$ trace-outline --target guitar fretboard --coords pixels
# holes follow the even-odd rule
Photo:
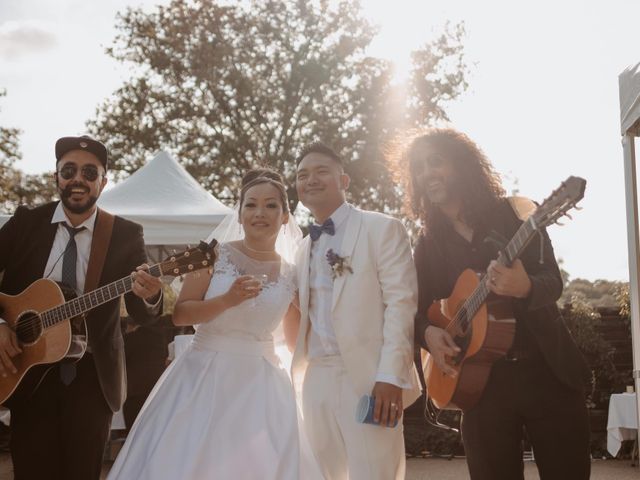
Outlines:
[[[82,314],[92,309],[117,298],[122,295],[131,291],[134,279],[130,276],[128,276],[113,282],[41,313],[40,315],[44,328],[48,328],[58,323]],[[160,277],[163,273],[160,264],[156,264],[149,268],[148,273],[156,277]]]
[[[499,256],[497,261],[503,265],[510,266],[516,258],[517,259],[533,237],[537,230],[533,217],[524,222]],[[487,298],[490,292],[486,280],[486,274],[480,279],[480,283],[458,311],[455,318],[454,323],[466,330],[471,321]]]

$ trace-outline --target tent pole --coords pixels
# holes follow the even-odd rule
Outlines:
[[[640,247],[639,234],[638,211],[637,178],[635,148],[633,135],[627,133],[622,139],[624,158],[625,192],[626,202],[628,246],[629,277],[630,281],[629,288],[632,339],[633,351],[633,379],[636,393],[636,406],[639,420],[640,418],[640,294],[639,288],[640,264]]]

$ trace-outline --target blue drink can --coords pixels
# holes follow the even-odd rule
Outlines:
[[[386,426],[392,428],[396,426],[398,422],[398,417],[396,417],[395,422],[391,425],[383,425],[377,422],[375,422],[374,417],[375,397],[368,395],[363,395],[359,401],[356,410],[356,421],[360,423],[382,426]]]

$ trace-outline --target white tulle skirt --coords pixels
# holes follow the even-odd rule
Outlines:
[[[108,480],[197,480],[201,479],[238,480],[296,480],[300,478],[299,434],[294,391],[287,373],[267,355],[262,355],[255,345],[237,346],[224,340],[218,343],[222,348],[193,344],[168,368],[150,394],[108,476]]]

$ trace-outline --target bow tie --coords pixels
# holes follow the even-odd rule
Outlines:
[[[329,218],[321,225],[317,225],[313,224],[309,226],[309,231],[312,242],[316,240],[320,237],[323,232],[332,236],[335,234],[335,227],[333,222],[331,218]]]

